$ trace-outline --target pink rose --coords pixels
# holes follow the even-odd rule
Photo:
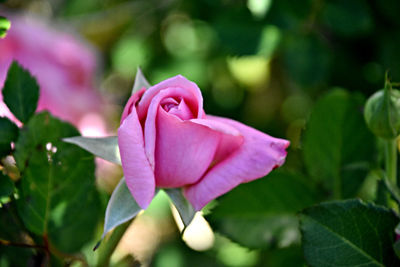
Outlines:
[[[40,96],[37,110],[48,110],[54,115],[70,122],[81,128],[86,127],[97,127],[97,125],[82,125],[82,121],[88,113],[97,114],[101,113],[102,101],[100,95],[95,91],[94,80],[96,61],[96,57],[93,51],[89,46],[72,35],[46,25],[39,20],[27,17],[4,15],[12,21],[11,27],[6,37],[0,40],[0,92],[3,85],[11,62],[15,60],[34,75],[40,86]],[[0,93],[0,116],[6,116],[16,121],[2,100],[2,96]]]
[[[181,76],[176,76],[151,87],[147,90],[143,89],[133,94],[125,107],[118,132],[118,139],[123,169],[127,185],[133,196],[141,208],[146,208],[152,200],[156,187],[165,188],[175,188],[182,187],[184,195],[197,211],[203,208],[208,202],[229,191],[238,185],[264,176],[284,163],[286,155],[285,149],[289,146],[289,141],[275,138],[233,120],[204,114],[201,92],[196,84]]]

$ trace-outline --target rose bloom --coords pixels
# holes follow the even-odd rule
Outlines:
[[[283,164],[286,156],[286,149],[289,145],[289,141],[272,137],[236,121],[230,119],[206,115],[203,109],[203,101],[200,89],[192,82],[181,76],[176,76],[147,89],[143,88],[130,97],[122,115],[121,124],[118,130],[118,139],[122,165],[128,188],[141,208],[145,209],[149,204],[154,196],[156,187],[165,188],[183,188],[184,195],[196,210],[200,210],[210,201],[234,188],[238,185],[265,176],[275,168]]]
[[[40,87],[40,96],[38,104],[38,110],[48,110],[54,115],[73,124],[82,130],[90,130],[97,129],[104,132],[105,126],[100,114],[102,102],[93,85],[96,62],[96,57],[93,51],[87,45],[70,34],[49,27],[38,20],[26,17],[7,15],[11,22],[11,27],[4,39],[0,39],[0,89],[3,88],[9,67],[14,59],[36,78]],[[0,93],[0,116],[6,116],[21,125],[11,113],[4,103]],[[84,118],[88,115],[98,118],[89,120]]]

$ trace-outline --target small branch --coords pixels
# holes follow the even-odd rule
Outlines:
[[[50,256],[49,242],[47,234],[46,233],[43,237],[44,246],[46,247],[46,260],[47,264],[45,265],[42,266],[48,266],[49,262],[50,264],[51,254]]]
[[[47,240],[47,248],[49,252],[55,256],[61,259],[70,263],[73,262],[77,261],[82,263],[82,265],[86,267],[89,266],[84,256],[79,254],[68,254],[60,251],[49,242]]]
[[[383,177],[384,183],[385,185],[391,195],[396,201],[400,206],[400,192],[398,188],[392,184],[392,182],[388,179],[387,175],[384,175],[384,179]]]
[[[48,249],[44,246],[32,244],[28,244],[24,243],[14,242],[6,240],[0,239],[0,245],[11,246],[27,248],[38,249],[46,250]]]

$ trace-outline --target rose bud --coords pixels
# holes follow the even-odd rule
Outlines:
[[[377,136],[386,139],[394,139],[399,135],[400,131],[400,91],[398,90],[392,89],[392,85],[388,79],[386,79],[385,86],[383,90],[378,91],[371,96],[367,101],[365,106],[364,115],[366,123],[370,130]]]
[[[184,195],[196,210],[200,210],[213,199],[229,191],[238,185],[265,176],[275,168],[283,165],[287,153],[286,149],[289,145],[289,141],[272,137],[236,121],[230,119],[206,115],[203,109],[203,101],[200,89],[192,82],[181,76],[176,76],[151,87],[136,92],[130,97],[122,115],[121,124],[118,130],[118,140],[121,157],[122,165],[127,185],[134,198],[141,208],[145,209],[149,204],[154,196],[155,188],[183,188]]]

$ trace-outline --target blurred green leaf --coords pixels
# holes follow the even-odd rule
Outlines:
[[[306,266],[305,263],[303,254],[300,246],[291,246],[291,247],[279,249],[264,251],[261,253],[262,257],[258,266],[273,267],[302,267]]]
[[[0,209],[0,239],[6,240],[12,242],[21,242],[23,237],[22,233],[23,227],[18,219],[18,218],[15,213],[16,211],[14,206],[13,203],[2,206]],[[1,245],[0,248],[2,247]]]
[[[190,224],[194,217],[196,212],[192,206],[183,195],[182,193],[182,189],[180,188],[171,188],[169,189],[165,189],[163,190],[167,193],[171,200],[174,205],[178,211],[184,225],[186,227]]]
[[[11,25],[11,23],[7,18],[0,16],[0,39],[5,37]],[[2,2],[1,0],[0,2]]]
[[[323,182],[329,190],[333,190],[335,198],[346,198],[354,196],[357,192],[365,178],[369,169],[369,164],[373,160],[375,147],[374,138],[366,126],[364,120],[362,112],[362,107],[365,100],[359,95],[355,94],[351,94],[343,90],[337,89],[329,93],[323,97],[316,103],[311,115],[304,134],[304,158],[309,174],[317,181]]]
[[[268,248],[275,245],[283,247],[299,241],[300,235],[297,229],[298,225],[298,220],[295,213],[317,201],[317,198],[314,189],[306,184],[300,175],[281,172],[273,172],[266,177],[250,183],[241,185],[219,199],[219,203],[207,217],[214,229],[224,234],[234,241],[251,248]]]
[[[203,60],[194,58],[187,58],[185,59],[173,60],[169,60],[167,64],[163,65],[159,64],[152,69],[151,74],[151,80],[156,82],[160,82],[173,76],[177,75],[178,73],[190,80],[195,81],[197,85],[201,88],[205,87],[207,83],[207,66]]]
[[[308,264],[315,267],[336,266],[399,266],[400,262],[397,258],[392,247],[394,240],[394,229],[399,220],[391,210],[372,204],[366,204],[359,200],[342,201],[325,203],[308,208],[301,213],[300,217],[304,255]]]
[[[120,154],[118,144],[118,137],[116,136],[97,138],[86,137],[78,136],[73,137],[63,138],[63,141],[69,143],[74,144],[86,150],[96,156],[111,162],[121,165]]]
[[[249,12],[245,10],[233,10],[230,12],[222,12],[217,18],[214,25],[216,31],[223,46],[224,51],[232,55],[249,55],[257,53],[257,47],[260,42],[262,31],[262,24],[256,23]]]
[[[18,136],[18,127],[6,117],[0,117],[0,157],[2,157],[8,155],[11,151],[11,142],[16,141],[16,140]]]
[[[10,196],[14,191],[14,184],[11,180],[7,175],[3,175],[0,170],[0,204],[1,202],[1,198]]]
[[[11,65],[8,71],[7,77],[2,91],[4,99],[4,101],[10,110],[21,122],[26,123],[34,113],[36,109],[39,96],[39,87],[35,78],[31,76],[29,72],[23,68],[15,61]]]
[[[16,144],[15,158],[21,173],[21,180],[19,186],[20,195],[17,204],[18,212],[26,227],[32,232],[38,235],[47,235],[51,243],[58,249],[65,252],[74,252],[78,250],[92,238],[101,212],[101,204],[95,187],[94,166],[93,156],[78,147],[61,141],[63,137],[79,134],[77,130],[71,125],[53,118],[47,111],[36,115],[25,125]]]
[[[125,181],[125,178],[122,178],[114,190],[110,199],[107,206],[105,217],[104,230],[102,236],[103,239],[107,233],[114,228],[128,221],[133,218],[142,210],[133,197],[128,188]]]
[[[394,243],[393,248],[398,258],[400,258],[400,240],[398,240]]]
[[[104,9],[106,5],[103,1],[99,0],[88,0],[83,2],[78,0],[72,0],[66,2],[62,11],[67,17],[71,15],[78,15],[91,14],[92,13],[97,14],[94,12]]]
[[[260,55],[264,56],[265,58],[270,59],[275,51],[277,49],[282,37],[282,33],[278,27],[272,25],[268,25],[263,28],[257,54]]]
[[[247,6],[254,17],[260,19],[264,17],[268,11],[271,5],[272,0],[248,0],[247,2]]]
[[[149,60],[149,48],[143,40],[139,38],[133,38],[129,36],[129,37],[121,39],[114,47],[112,51],[112,62],[113,68],[123,76],[128,78],[132,77],[133,71],[139,67],[145,67]]]
[[[0,239],[8,241],[14,243],[27,243],[26,235],[24,235],[23,226],[18,219],[15,209],[13,204],[7,204],[0,208]],[[33,263],[34,255],[37,254],[34,250],[29,248],[12,246],[0,245],[0,266],[26,266],[29,261]]]
[[[238,244],[233,242],[227,238],[216,236],[216,241],[217,246],[216,250],[217,250],[216,256],[217,260],[225,265],[223,266],[238,267],[249,267],[254,266],[257,262],[259,258],[259,250],[251,250]]]
[[[190,248],[182,241],[180,237],[175,238],[162,243],[160,247],[155,252],[152,263],[152,266],[157,267],[183,267],[187,266],[194,267],[227,267],[225,265],[215,258],[215,256],[210,253],[199,252],[194,250]]]
[[[373,21],[371,17],[370,6],[367,0],[354,0],[350,1],[342,0],[334,0],[336,1],[325,2],[322,12],[322,19],[325,24],[333,31],[337,34],[342,35],[349,37],[354,37],[363,34],[367,33],[372,30],[373,26]]]
[[[379,37],[380,40],[379,45],[380,47],[378,51],[379,55],[379,61],[383,65],[385,69],[390,70],[390,76],[393,81],[400,81],[400,51],[398,48],[400,45],[400,36],[391,32],[385,32],[383,31]],[[374,88],[374,91],[380,87],[383,79],[384,79],[383,73],[380,78],[378,88]]]
[[[312,11],[315,2],[311,0],[296,1],[286,0],[282,0],[278,1],[273,1],[270,9],[268,12],[267,17],[273,24],[277,25],[281,28],[286,30],[287,29],[294,31],[299,31],[298,27],[307,20],[309,16]]]
[[[331,56],[331,52],[329,51],[326,43],[316,36],[308,34],[309,35],[299,34],[287,34],[283,40],[283,60],[285,69],[288,73],[287,76],[305,88],[315,86],[327,79],[330,70]]]
[[[396,0],[388,0],[384,1],[377,1],[376,4],[377,10],[383,14],[384,14],[386,19],[388,19],[393,23],[396,25],[399,25],[400,23],[399,19],[398,18],[398,10],[400,10],[400,2]]]

